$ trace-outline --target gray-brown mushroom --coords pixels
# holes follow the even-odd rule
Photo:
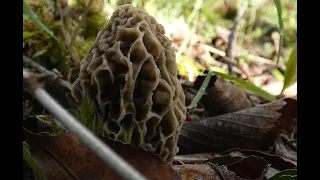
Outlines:
[[[72,94],[76,100],[80,102],[85,96],[90,98],[94,102],[96,112],[101,114],[105,122],[104,127],[106,134],[110,139],[118,141],[153,152],[166,161],[171,161],[178,151],[177,144],[179,133],[185,119],[186,110],[184,93],[177,77],[177,71],[175,59],[175,52],[169,39],[164,35],[165,31],[162,25],[158,24],[155,18],[141,10],[128,5],[122,5],[113,14],[108,24],[99,32],[95,41],[87,54],[82,61],[79,78],[73,84]]]

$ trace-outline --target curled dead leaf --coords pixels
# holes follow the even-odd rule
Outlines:
[[[256,180],[263,180],[266,173],[271,165],[265,160],[263,158],[255,156],[248,156],[239,161],[234,163],[227,166],[228,170],[235,172],[236,174],[242,178]]]
[[[290,131],[296,127],[296,100],[292,99],[283,99],[274,102],[259,106],[253,107],[243,110],[209,118],[199,121],[195,121],[184,124],[179,138],[178,145],[180,149],[179,154],[183,154],[207,152],[221,152],[231,148],[239,147],[253,149],[263,149],[274,142],[275,138],[284,130]]]
[[[207,86],[206,94],[202,97],[200,101],[207,113],[209,117],[220,115],[228,113],[234,112],[248,108],[254,106],[244,91],[237,86],[226,80],[220,77],[214,75],[210,80],[208,87]],[[198,76],[194,83],[194,88],[199,89],[204,80],[205,76]]]

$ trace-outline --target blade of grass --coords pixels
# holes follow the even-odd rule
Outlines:
[[[197,104],[203,95],[206,90],[209,83],[212,75],[212,71],[211,71],[206,75],[205,79],[196,95],[189,106],[187,107],[189,110],[194,108],[198,105]]]
[[[192,20],[193,20],[195,16],[198,12],[202,6],[203,2],[203,0],[197,0],[194,6],[194,8],[187,21],[187,24],[190,24]]]
[[[284,82],[283,87],[281,93],[282,94],[285,89],[291,85],[296,82],[297,78],[297,46],[295,46],[292,51],[290,55],[289,59],[286,63],[286,69],[284,75]]]
[[[278,18],[280,31],[280,38],[279,49],[277,57],[277,62],[276,64],[278,65],[281,54],[281,52],[283,41],[284,28],[282,15],[282,11],[281,0],[274,0],[274,1],[277,11]]]
[[[267,92],[256,86],[243,80],[230,75],[214,71],[213,72],[214,74],[219,76],[225,79],[236,83],[240,88],[245,89],[254,93],[259,96],[264,98],[270,101],[275,101],[276,99],[275,97]]]
[[[32,58],[36,58],[42,55],[47,52],[47,49],[42,49],[44,50],[40,50],[36,52],[32,55]]]
[[[37,179],[42,180],[47,180],[42,171],[38,166],[30,154],[27,148],[27,143],[23,142],[23,158],[33,171],[33,172],[37,178]]]
[[[283,79],[285,79],[283,74],[277,69],[276,69],[272,71],[273,76],[275,76],[278,80],[283,81],[285,80]]]
[[[27,15],[32,22],[36,25],[43,31],[47,33],[53,37],[57,42],[62,49],[66,51],[65,47],[63,46],[62,45],[60,42],[49,28],[39,19],[37,15],[25,1],[23,1],[23,14]]]

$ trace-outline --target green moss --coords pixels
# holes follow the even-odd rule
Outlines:
[[[134,126],[133,122],[128,129],[128,130],[124,132],[121,136],[121,142],[123,142],[125,144],[130,144],[133,131]]]
[[[95,113],[94,109],[94,105],[91,99],[87,97],[84,97],[83,100],[80,105],[79,109],[77,109],[74,113],[75,117],[85,126],[92,131],[101,135],[105,134],[104,133],[103,126],[103,119],[100,114]]]

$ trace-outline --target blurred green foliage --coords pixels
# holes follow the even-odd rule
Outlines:
[[[216,26],[218,25],[230,30],[233,26],[237,11],[245,0],[177,0],[175,1],[167,0],[94,0],[89,8],[86,7],[90,0],[67,0],[67,17],[70,22],[69,34],[74,35],[74,46],[80,60],[84,57],[95,38],[97,33],[108,21],[115,8],[121,4],[130,3],[139,8],[143,9],[156,18],[158,22],[162,24],[167,32],[179,27],[173,26],[183,22],[189,27],[190,33],[183,48],[190,51],[190,42],[194,35],[198,35],[202,37],[204,42],[210,45],[213,37],[217,35]],[[77,75],[78,70],[74,65],[72,54],[63,51],[58,42],[66,43],[62,29],[62,24],[60,8],[62,1],[52,1],[51,5],[47,4],[50,0],[46,1],[42,0],[25,0],[25,1],[45,26],[47,29],[46,31],[29,16],[24,15],[23,49],[25,54],[31,57],[39,63],[49,68],[58,68],[61,72],[64,78],[73,81]],[[251,52],[258,48],[267,54],[271,54],[275,49],[273,41],[271,37],[272,32],[279,31],[279,26],[277,9],[273,0],[248,0],[249,5],[239,26],[238,44],[243,52]],[[281,5],[283,25],[284,29],[283,46],[281,57],[285,62],[289,59],[289,54],[296,42],[296,18],[297,12],[296,8],[297,4],[296,0],[282,0]],[[185,75],[190,72],[186,69],[186,64],[190,64],[191,68],[201,74],[204,69],[192,59],[186,55],[179,53],[184,60],[180,61],[179,55],[177,61],[180,75]],[[225,73],[219,65],[214,65],[210,69]],[[81,24],[81,20],[86,11],[88,12],[86,18],[85,23]],[[248,62],[245,58],[241,58],[239,62],[244,63]],[[275,61],[277,57],[273,57]]]
[[[82,101],[79,107],[79,109],[75,110],[74,115],[81,123],[93,132],[97,133],[103,136],[104,135],[103,124],[104,123],[102,118],[101,115],[98,114],[94,112],[94,104],[90,98],[86,97],[82,100]]]

